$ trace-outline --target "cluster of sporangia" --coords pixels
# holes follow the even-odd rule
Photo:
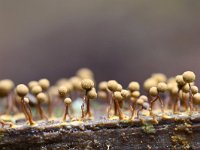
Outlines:
[[[200,102],[200,93],[198,93],[198,88],[194,85],[195,75],[192,71],[187,71],[180,75],[167,79],[165,75],[160,73],[154,74],[144,82],[144,88],[148,96],[140,95],[140,87],[139,83],[134,81],[130,82],[127,89],[123,89],[121,84],[114,80],[100,82],[98,88],[98,95],[96,91],[93,72],[86,68],[78,70],[75,76],[68,79],[60,79],[54,86],[50,86],[50,82],[46,79],[42,79],[38,81],[32,81],[28,83],[28,86],[20,84],[15,87],[13,82],[7,79],[0,81],[0,97],[6,97],[8,106],[5,114],[9,115],[14,113],[22,112],[30,125],[34,125],[36,119],[47,120],[53,117],[55,107],[58,102],[62,102],[65,107],[65,109],[62,120],[63,122],[72,120],[70,113],[70,104],[78,97],[82,98],[83,102],[80,109],[82,114],[78,120],[85,120],[92,119],[93,115],[91,109],[90,100],[95,99],[106,100],[109,104],[106,112],[109,119],[117,118],[120,120],[133,120],[142,116],[150,116],[157,124],[157,116],[160,116],[165,119],[170,117],[177,113],[185,113],[191,116],[194,112],[198,112],[197,107]],[[0,122],[3,126],[6,124],[13,125],[12,123],[1,120]],[[43,104],[46,104],[48,109],[48,113],[44,111]],[[37,112],[36,116],[33,116],[32,111],[34,108]],[[130,115],[126,115],[128,111]]]

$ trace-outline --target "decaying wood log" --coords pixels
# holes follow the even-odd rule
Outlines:
[[[13,128],[7,128],[1,129],[0,136],[0,145],[1,149],[103,149],[112,150],[124,149],[122,150],[131,149],[142,149],[140,150],[149,149],[200,149],[200,116],[198,115],[194,117],[178,117],[175,119],[159,120],[159,124],[153,124],[151,120],[143,122],[141,120],[131,121],[124,121],[112,120],[112,121],[103,119],[96,121],[87,121],[83,123],[79,122],[61,123],[58,121],[41,122],[36,126],[25,126]]]

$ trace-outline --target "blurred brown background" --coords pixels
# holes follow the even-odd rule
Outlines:
[[[94,70],[97,80],[106,80],[114,78],[126,85],[131,80],[138,80],[141,82],[153,72],[162,72],[170,76],[181,73],[185,70],[194,70],[200,79],[199,59],[200,55],[200,1],[145,1],[107,0],[103,1],[83,0],[74,0],[70,1],[64,0],[2,0],[0,3],[0,78],[10,78],[19,83],[25,83],[29,80],[46,77],[54,81],[61,77],[66,77],[74,74],[77,69],[81,67],[88,67]]]

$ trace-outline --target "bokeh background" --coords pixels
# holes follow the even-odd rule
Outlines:
[[[184,0],[176,1],[149,1],[103,0],[99,1],[89,0],[23,0],[0,0],[0,78],[10,78],[19,83],[26,83],[30,80],[46,77],[54,82],[61,77],[67,77],[73,75],[79,67],[88,67],[95,71],[97,81],[103,80],[116,79],[126,86],[130,80],[144,81],[152,72],[162,72],[170,76],[182,73],[185,70],[193,70],[199,78],[196,82],[199,83],[200,75],[200,1]]]

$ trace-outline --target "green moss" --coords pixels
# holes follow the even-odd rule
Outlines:
[[[4,134],[2,133],[0,133],[0,140],[1,142],[4,137]]]
[[[154,128],[153,124],[149,123],[146,123],[142,128],[143,131],[148,134],[155,134],[156,133],[156,129]]]

